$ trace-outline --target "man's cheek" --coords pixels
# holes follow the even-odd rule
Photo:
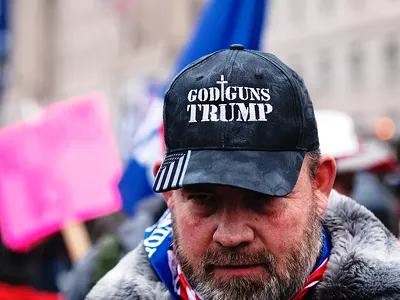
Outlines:
[[[306,218],[306,213],[301,213],[297,214],[292,211],[285,211],[287,212],[282,212],[274,218],[268,218],[267,225],[266,227],[271,231],[277,234],[278,236],[283,237],[283,234],[301,232],[301,228],[304,226]]]
[[[283,218],[268,222],[268,235],[265,239],[265,244],[274,254],[285,253],[288,249],[292,248],[294,243],[297,243],[302,240],[303,230],[305,225],[303,219],[293,215],[289,215]]]
[[[205,253],[207,248],[203,248],[204,244],[201,239],[191,232],[191,234],[181,236],[180,247],[181,245],[181,250],[193,266],[195,266],[199,267],[201,263],[201,258]]]
[[[194,214],[187,212],[182,214],[180,219],[182,227],[183,225],[184,227],[182,228],[187,228],[194,229],[199,227],[201,223],[201,218],[194,216]]]
[[[199,225],[198,222],[191,220],[186,219],[179,225],[180,231],[180,245],[185,248],[187,255],[191,257],[200,256],[206,251],[206,244],[209,239],[204,227]]]
[[[291,213],[293,214],[288,214],[282,224],[282,231],[295,233],[296,232],[300,233],[302,228],[305,226],[307,218],[306,213],[296,214]]]

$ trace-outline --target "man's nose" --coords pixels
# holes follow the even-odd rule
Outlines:
[[[228,248],[237,247],[242,244],[246,244],[251,243],[254,239],[255,235],[253,230],[245,221],[246,218],[237,214],[224,213],[219,221],[218,226],[213,236],[213,240],[218,243],[222,246]]]

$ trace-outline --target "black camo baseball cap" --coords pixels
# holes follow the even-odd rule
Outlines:
[[[247,50],[241,45],[233,45],[227,50],[217,51],[194,62],[183,69],[173,80],[164,97],[164,133],[166,148],[166,156],[156,176],[153,190],[158,193],[196,184],[217,184],[243,188],[272,196],[285,196],[293,190],[298,178],[306,152],[319,148],[318,132],[312,103],[304,83],[298,74],[286,65],[274,55],[257,51]]]

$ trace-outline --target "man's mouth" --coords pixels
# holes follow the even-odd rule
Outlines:
[[[260,264],[253,264],[251,265],[225,265],[217,266],[219,265],[214,266],[214,271],[217,276],[239,276],[241,277],[252,276],[265,272],[265,268]]]

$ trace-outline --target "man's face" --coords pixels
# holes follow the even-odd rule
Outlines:
[[[238,188],[214,185],[199,185],[171,192],[171,206],[173,217],[174,250],[186,278],[190,284],[200,295],[206,299],[288,299],[302,288],[316,262],[322,243],[322,223],[317,211],[317,206],[314,194],[313,185],[308,173],[308,164],[306,159],[293,193],[281,198],[272,198],[261,194]]]

